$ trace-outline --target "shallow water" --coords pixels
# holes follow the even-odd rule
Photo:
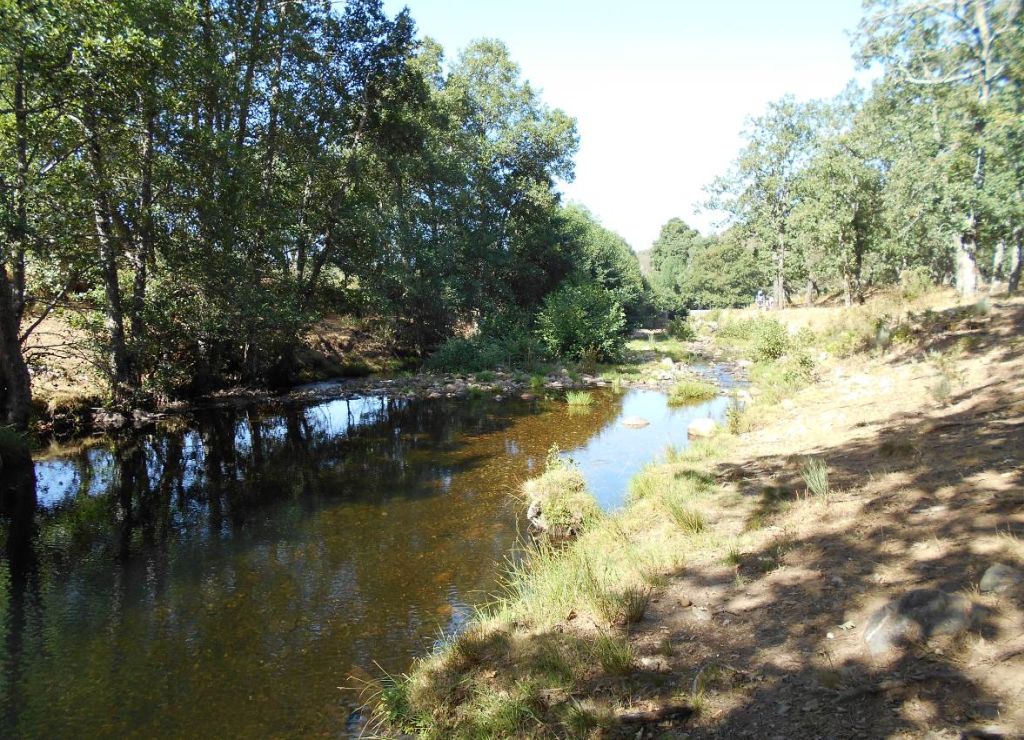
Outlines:
[[[203,411],[146,432],[57,451],[36,462],[34,474],[1,480],[3,554],[0,563],[0,736],[342,736],[359,697],[350,687],[385,670],[400,673],[442,633],[455,629],[496,586],[503,559],[516,547],[522,506],[513,495],[523,480],[539,472],[552,445],[579,463],[603,507],[619,506],[629,478],[669,444],[685,445],[687,422],[699,415],[723,416],[726,400],[671,410],[660,392],[633,390],[621,395],[602,392],[589,412],[574,415],[556,401],[437,400],[412,402],[373,398],[294,405],[252,405]],[[617,423],[628,414],[646,417],[651,426],[635,431]]]

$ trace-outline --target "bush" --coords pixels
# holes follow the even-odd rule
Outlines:
[[[903,299],[909,301],[913,301],[921,297],[927,293],[932,289],[934,284],[929,269],[923,266],[916,266],[902,272],[900,276],[900,292]]]
[[[532,368],[545,357],[544,348],[538,339],[531,334],[524,324],[492,320],[481,322],[480,333],[470,337],[452,337],[441,344],[427,360],[426,367],[436,372],[487,372],[499,367],[511,368],[515,367]]]
[[[765,319],[758,322],[753,335],[754,344],[753,348],[755,359],[762,361],[773,361],[785,355],[790,346],[789,336],[785,327],[775,319]]]
[[[697,333],[686,318],[674,318],[669,321],[666,327],[666,332],[670,337],[680,341],[694,341],[697,337]]]
[[[611,294],[597,285],[567,283],[547,296],[537,319],[538,336],[549,353],[553,356],[576,360],[595,357],[602,361],[615,361],[621,356],[625,343],[625,319],[623,308]]]

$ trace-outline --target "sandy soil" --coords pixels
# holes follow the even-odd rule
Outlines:
[[[715,471],[736,493],[713,526],[739,544],[731,560],[695,557],[659,594],[632,638],[635,650],[659,675],[648,694],[635,697],[636,708],[656,710],[687,689],[700,695],[701,712],[684,720],[642,725],[633,737],[1024,737],[1024,595],[983,595],[977,588],[982,572],[996,561],[1024,569],[1024,302],[994,301],[990,315],[942,320],[928,339],[878,357],[830,364],[819,381],[782,405],[770,426],[741,436],[737,448]],[[937,588],[966,595],[974,603],[975,625],[971,632],[878,657],[869,655],[862,636],[871,613],[886,601],[915,588]],[[828,463],[832,494],[825,500],[809,495],[800,472],[808,454]],[[954,379],[948,399],[935,399],[941,372]],[[949,359],[941,370],[933,350]]]

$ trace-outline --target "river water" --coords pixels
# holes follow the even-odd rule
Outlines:
[[[442,634],[456,629],[497,588],[504,561],[521,537],[523,504],[514,496],[522,481],[540,472],[552,445],[579,463],[603,507],[620,506],[629,479],[669,444],[685,445],[688,420],[705,415],[722,418],[726,399],[674,410],[657,391],[631,390],[621,395],[603,391],[588,412],[571,414],[563,402],[477,399],[405,401],[376,397],[305,404],[255,404],[205,410],[128,437],[100,439],[40,456],[32,473],[0,480],[3,508],[0,571],[0,737],[143,736],[281,737],[343,736],[359,699],[353,688],[361,680],[404,670]],[[634,414],[651,421],[640,430],[623,428],[620,419]]]

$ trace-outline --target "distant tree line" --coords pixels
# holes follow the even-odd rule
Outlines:
[[[766,113],[749,121],[744,133],[746,142],[730,171],[710,184],[707,206],[727,212],[729,228],[722,236],[703,237],[677,219],[667,223],[651,251],[651,281],[664,309],[749,304],[757,288],[769,288],[780,307],[797,292],[840,294],[847,304],[863,300],[866,288],[908,278],[955,285],[966,298],[975,295],[981,280],[1016,292],[1020,283],[1024,234],[1024,18],[1019,0],[872,0],[855,36],[856,57],[864,66],[879,65],[882,75],[867,94],[852,86],[835,100],[800,104],[790,96],[769,105]]]
[[[0,0],[0,421],[23,428],[31,410],[30,370],[23,349],[39,321],[56,311],[91,338],[91,357],[117,405],[194,394],[229,382],[260,383],[288,373],[299,336],[323,313],[343,311],[389,318],[407,351],[422,356],[468,325],[510,317],[536,335],[533,323],[548,296],[566,285],[586,284],[608,294],[626,322],[637,322],[651,300],[631,250],[584,211],[562,206],[554,184],[572,178],[578,138],[573,118],[544,104],[499,41],[476,41],[449,63],[437,43],[418,37],[408,10],[389,18],[379,0],[350,0],[346,3],[253,0]]]

